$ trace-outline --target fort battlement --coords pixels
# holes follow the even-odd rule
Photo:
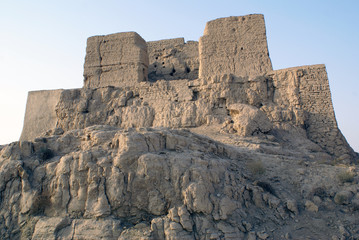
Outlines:
[[[329,154],[336,156],[346,155],[354,156],[354,152],[348,144],[338,128],[334,112],[325,65],[314,65],[273,71],[268,49],[265,25],[263,15],[255,14],[246,16],[222,18],[207,22],[203,35],[198,42],[194,41],[185,42],[183,38],[146,42],[138,33],[130,32],[90,37],[87,42],[84,70],[84,87],[81,89],[29,92],[23,131],[20,140],[31,140],[52,129],[60,128],[64,131],[102,124],[123,127],[166,127],[181,128],[235,122],[224,127],[230,132],[245,136],[257,134],[266,134],[273,129],[290,129],[288,126],[304,130],[308,138]],[[245,109],[252,111],[256,117],[260,117],[262,122],[270,122],[264,126],[253,126],[254,119],[246,121],[249,127],[237,121],[239,112]]]

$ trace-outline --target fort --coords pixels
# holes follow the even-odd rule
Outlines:
[[[325,65],[313,65],[277,70],[273,70],[268,50],[265,25],[263,15],[255,14],[246,16],[222,18],[208,22],[203,35],[198,42],[192,41],[185,42],[183,38],[179,38],[147,42],[136,32],[129,32],[90,37],[87,41],[86,55],[84,66],[84,84],[82,89],[40,91],[29,92],[24,123],[20,141],[30,141],[49,131],[81,129],[94,125],[109,125],[123,128],[138,127],[194,128],[204,125],[223,125],[222,130],[236,133],[242,136],[250,136],[258,134],[266,134],[273,129],[284,129],[289,131],[293,128],[304,130],[308,138],[328,153],[337,157],[345,155],[354,156],[354,152],[348,144],[338,127],[335,117]],[[253,126],[255,120],[247,116],[248,121],[236,122],[235,114],[240,113],[244,109],[251,109],[266,122],[271,123],[267,126]]]
[[[90,37],[87,42],[84,70],[84,83],[83,88],[35,91],[28,94],[24,125],[20,141],[0,146],[0,239],[7,239],[188,239],[359,239],[359,171],[357,167],[359,155],[353,151],[338,128],[334,112],[325,65],[313,65],[273,70],[269,56],[263,15],[256,14],[238,17],[221,18],[208,22],[203,35],[198,42],[178,38],[147,42],[136,32],[130,32]]]

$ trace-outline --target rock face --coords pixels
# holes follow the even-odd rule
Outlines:
[[[186,130],[172,130],[165,128],[135,128],[125,129],[101,125],[51,134],[31,142],[16,142],[3,147],[0,152],[0,189],[1,193],[0,210],[0,235],[2,239],[209,239],[281,239],[289,233],[295,238],[302,237],[324,239],[342,235],[338,226],[342,226],[341,219],[346,219],[344,228],[353,237],[359,229],[356,221],[359,216],[355,206],[359,193],[357,180],[344,187],[334,176],[344,168],[307,161],[318,148],[304,136],[297,135],[290,138],[277,132],[271,141],[251,137],[234,139],[232,134],[222,134],[236,142],[231,146]],[[322,152],[317,152],[316,157],[331,158]],[[287,142],[277,148],[280,141]],[[248,147],[250,142],[257,147]],[[324,220],[314,222],[313,218]],[[247,147],[239,147],[245,142]]]
[[[140,35],[134,32],[127,32],[125,33],[120,33],[103,36],[98,36],[90,37],[87,42],[86,57],[84,67],[84,87],[94,88],[106,86],[122,86],[135,85],[139,82],[148,80],[148,64],[147,45]]]
[[[222,18],[209,22],[199,43],[179,38],[146,43],[138,34],[133,32],[91,37],[88,41],[84,70],[84,88],[77,89],[29,92],[22,136],[19,141],[0,147],[0,239],[298,239],[357,239],[359,231],[357,221],[359,214],[358,170],[349,164],[357,164],[358,154],[353,151],[338,128],[335,118],[325,65],[304,66],[273,71],[269,57],[263,15],[249,15],[241,17]]]

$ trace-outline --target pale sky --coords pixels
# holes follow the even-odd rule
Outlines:
[[[207,21],[222,17],[245,15],[255,13],[263,13],[265,18],[270,56],[275,69],[314,64],[326,64],[335,112],[340,129],[352,147],[359,152],[359,114],[358,110],[359,98],[359,45],[359,0],[304,0],[298,1],[238,0],[222,1],[196,0],[166,1],[76,0],[64,0],[60,1],[48,0],[0,0],[0,135],[0,144],[6,144],[18,140],[21,133],[26,103],[27,92],[32,90],[80,88],[83,84],[83,67],[87,37],[101,35],[118,32],[135,31],[148,41],[180,37],[190,40],[198,40],[202,34]]]

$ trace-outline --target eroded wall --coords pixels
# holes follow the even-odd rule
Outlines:
[[[23,129],[21,134],[20,141],[28,141],[32,140],[37,137],[42,133],[48,130],[55,128],[58,120],[55,109],[58,102],[59,102],[61,94],[64,90],[60,89],[61,90],[52,90],[32,91],[28,93]]]
[[[272,65],[269,56],[264,19],[264,15],[259,14],[245,16],[222,18],[207,22],[204,33],[199,42],[199,60],[200,64],[199,73],[199,77],[209,77],[226,74],[232,74],[238,77],[251,78],[262,75],[272,70]]]
[[[326,70],[324,65],[305,66],[273,71],[268,53],[263,15],[250,15],[246,16],[218,19],[207,23],[204,34],[199,43],[192,41],[185,43],[183,38],[163,40],[146,43],[139,35],[133,32],[91,37],[88,42],[84,73],[85,79],[84,88],[80,89],[29,92],[23,132],[20,140],[30,140],[55,127],[59,127],[66,131],[101,124],[116,126],[124,128],[131,127],[197,127],[202,125],[220,124],[231,119],[229,112],[229,105],[239,103],[251,105],[263,111],[274,125],[281,128],[282,124],[288,124],[305,129],[308,138],[332,155],[339,156],[343,154],[355,155],[338,128],[334,113]],[[149,70],[150,81],[147,80],[147,65]]]
[[[198,78],[199,63],[198,46],[198,42],[194,41],[189,41],[185,42],[183,38],[176,38],[174,39],[169,39],[157,41],[151,41],[147,43],[148,48],[149,60],[149,80],[154,81],[164,79],[164,80],[187,79],[194,79]]]
[[[118,87],[125,86],[132,86],[137,84],[140,82],[148,80],[148,60],[147,45],[141,36],[134,32],[127,32],[123,33],[119,33],[102,36],[96,36],[88,38],[87,43],[86,54],[84,68],[84,87],[93,88],[108,86],[114,86]]]
[[[282,116],[282,119],[291,118],[300,125],[302,123],[307,133],[308,138],[316,143],[328,152],[334,155],[347,153],[351,154],[351,148],[338,128],[332,103],[330,88],[325,65],[311,65],[272,71],[269,75],[273,80],[274,91],[273,96],[273,102],[282,109],[286,110],[288,116]]]

